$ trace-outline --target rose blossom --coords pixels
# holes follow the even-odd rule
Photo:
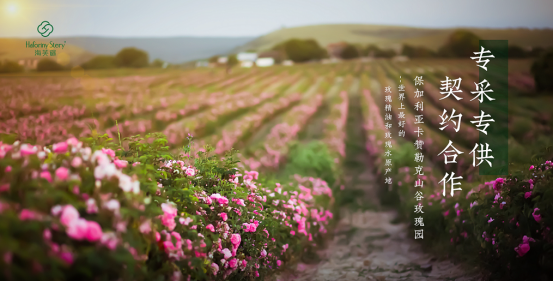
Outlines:
[[[236,258],[234,258],[230,260],[229,263],[230,268],[234,269],[235,267],[236,269],[237,265],[238,262]]]
[[[241,237],[240,234],[232,234],[231,237],[231,243],[234,245],[239,245],[241,241]]]
[[[79,214],[77,210],[71,205],[66,205],[63,209],[62,208],[60,220],[63,225],[67,227],[72,222],[75,220],[79,219]],[[55,206],[52,210],[53,214],[55,211]]]
[[[63,153],[67,152],[67,148],[68,146],[66,142],[61,142],[53,145],[53,152],[56,153]]]

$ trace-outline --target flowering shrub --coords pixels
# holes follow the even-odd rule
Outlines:
[[[210,155],[211,149],[196,155],[187,147],[184,153],[177,156],[168,153],[167,141],[159,134],[140,136],[123,139],[125,148],[104,136],[89,138],[83,143],[73,138],[47,148],[25,144],[0,144],[0,247],[2,274],[14,280],[27,279],[62,280],[68,279],[177,280],[237,279],[261,277],[282,267],[284,263],[293,260],[323,239],[333,215],[329,210],[333,202],[332,192],[327,183],[319,179],[296,177],[294,181],[286,185],[275,184],[264,186],[258,182],[259,173],[252,171],[238,171],[232,150],[222,161]]]
[[[531,166],[529,171],[523,171],[479,185],[472,190],[466,189],[455,194],[453,198],[449,196],[449,188],[444,199],[438,178],[431,175],[424,185],[434,191],[430,193],[423,191],[425,197],[421,202],[424,207],[424,221],[432,222],[424,225],[424,238],[421,242],[429,245],[445,247],[471,260],[477,261],[490,271],[492,280],[537,280],[544,274],[552,279],[553,255],[551,227],[553,227],[553,209],[551,205],[553,194],[551,190],[553,179],[551,160],[539,166]],[[408,207],[419,203],[414,198],[413,190],[409,197],[404,189],[401,203]],[[420,214],[413,214],[412,208],[407,208],[405,212],[409,211],[411,221]]]
[[[12,145],[0,144],[0,241],[0,251],[3,256],[3,274],[13,280],[28,279],[29,274],[40,280],[70,279],[90,279],[94,276],[105,279],[113,279],[116,275],[132,279],[146,274],[145,269],[136,266],[147,258],[148,236],[153,235],[148,214],[155,213],[156,206],[144,204],[145,194],[138,175],[130,168],[124,173],[123,168],[131,165],[121,160],[114,160],[115,153],[112,149],[94,150],[74,138],[56,144],[50,149],[16,142]]]

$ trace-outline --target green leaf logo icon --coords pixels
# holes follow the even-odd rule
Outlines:
[[[52,33],[54,29],[52,25],[47,21],[43,21],[37,28],[38,33],[42,35],[43,37],[47,37]]]

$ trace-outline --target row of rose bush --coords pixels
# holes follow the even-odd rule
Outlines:
[[[172,123],[164,129],[164,133],[168,136],[169,143],[173,145],[178,145],[183,143],[188,133],[195,134],[202,137],[210,134],[214,127],[216,127],[219,123],[228,121],[231,116],[240,114],[240,112],[256,107],[262,103],[267,101],[273,98],[279,94],[277,90],[280,85],[284,83],[290,83],[296,77],[286,77],[288,78],[273,84],[265,91],[255,93],[243,92],[227,96],[226,101],[218,103],[195,115],[176,122]]]
[[[345,141],[347,133],[346,128],[349,106],[349,96],[347,91],[341,91],[337,96],[331,97],[329,103],[330,111],[324,122],[325,126],[324,131],[324,136],[323,140],[327,145],[330,151],[335,158],[335,163],[341,163],[345,156]]]
[[[239,170],[233,150],[223,158],[210,155],[211,149],[196,153],[187,148],[181,154],[173,155],[168,152],[167,140],[157,133],[141,138],[137,136],[122,140],[124,144],[114,142],[105,135],[87,139],[82,142],[74,138],[46,147],[18,143],[8,144],[0,143],[0,232],[1,274],[9,280],[175,280],[250,279],[267,276],[317,246],[323,239],[333,215],[330,209],[334,200],[331,188],[320,179],[298,177],[288,184],[261,182],[258,172]]]

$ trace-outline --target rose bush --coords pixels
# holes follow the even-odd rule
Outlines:
[[[260,278],[282,267],[284,263],[296,259],[322,241],[333,217],[330,208],[333,202],[332,191],[323,180],[296,176],[295,180],[287,184],[260,184],[258,172],[238,170],[233,150],[221,159],[211,156],[211,148],[196,154],[187,147],[178,156],[168,153],[167,140],[160,134],[150,134],[144,138],[132,137],[116,143],[106,136],[97,136],[81,141],[73,138],[49,147],[43,147],[17,143],[0,145],[0,250],[3,276],[12,280],[94,280],[98,278],[108,280],[196,280]]]
[[[552,162],[548,161],[540,165],[531,166],[529,170],[516,172],[505,178],[500,178],[478,185],[471,189],[466,187],[451,198],[449,185],[444,198],[443,187],[438,181],[444,176],[435,171],[425,171],[424,181],[424,189],[414,188],[412,184],[416,179],[413,175],[414,169],[406,167],[400,169],[395,178],[394,190],[400,199],[399,209],[410,222],[414,222],[416,217],[422,216],[424,220],[424,227],[413,227],[413,229],[424,229],[424,239],[419,241],[434,250],[449,252],[454,251],[456,256],[479,264],[488,270],[491,280],[540,280],[545,274],[550,280],[553,276],[553,236],[550,231],[553,226],[553,209],[551,205],[553,201],[553,183]],[[424,214],[413,213],[413,206],[422,203]],[[418,190],[422,190],[424,198],[420,201],[416,201],[414,193]],[[470,183],[463,182],[464,187]]]

